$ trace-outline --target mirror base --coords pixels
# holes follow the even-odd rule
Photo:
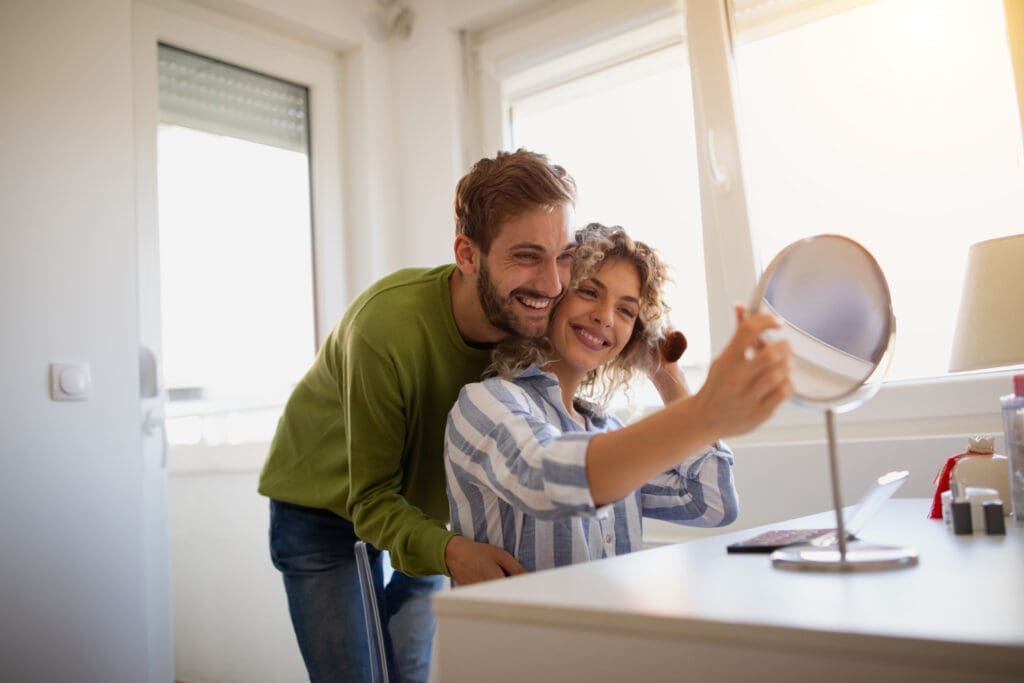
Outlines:
[[[915,549],[907,547],[856,544],[847,546],[844,558],[837,545],[823,547],[806,544],[783,548],[775,551],[771,555],[772,564],[775,568],[803,571],[830,572],[859,572],[895,569],[915,566],[918,562],[918,554]]]

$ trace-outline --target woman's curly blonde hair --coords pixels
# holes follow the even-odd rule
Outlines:
[[[579,389],[579,396],[588,400],[598,409],[604,408],[617,390],[626,388],[637,372],[647,372],[658,359],[665,317],[669,310],[664,291],[668,278],[667,269],[655,251],[643,242],[633,240],[622,227],[592,223],[576,232],[576,246],[569,289],[575,290],[581,282],[593,276],[605,261],[616,258],[626,259],[636,267],[640,280],[640,306],[631,337],[617,357],[588,373]],[[551,359],[552,349],[547,336],[539,339],[510,338],[495,347],[487,374],[513,378],[534,363],[542,367]]]

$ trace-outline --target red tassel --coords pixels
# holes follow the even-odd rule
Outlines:
[[[934,480],[936,484],[936,488],[929,516],[932,519],[941,519],[942,515],[941,494],[949,489],[950,479],[952,470],[958,460],[968,454],[962,453],[948,458]]]
[[[969,450],[966,452],[949,457],[935,478],[934,481],[936,488],[929,516],[932,519],[941,519],[942,515],[941,494],[950,489],[950,481],[952,470],[960,458],[971,456],[987,456],[991,457],[991,448],[984,450],[979,447],[978,451]]]

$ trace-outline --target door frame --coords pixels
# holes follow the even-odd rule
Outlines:
[[[174,680],[170,562],[167,492],[167,445],[162,423],[167,394],[160,372],[161,342],[160,266],[157,192],[157,130],[159,119],[157,45],[161,42],[302,85],[309,89],[311,207],[316,344],[320,344],[347,300],[343,216],[340,89],[341,60],[335,53],[305,44],[197,6],[140,0],[133,4],[133,80],[136,198],[137,278],[140,356],[147,350],[155,357],[157,388],[154,396],[140,397],[145,508],[141,525],[145,546],[149,681]]]

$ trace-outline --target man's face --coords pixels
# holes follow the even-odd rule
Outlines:
[[[488,254],[482,257],[478,278],[478,294],[487,319],[492,326],[509,335],[540,337],[546,332],[552,308],[569,283],[574,244],[570,227],[572,220],[572,206],[565,205],[551,209],[534,209],[502,224]]]

